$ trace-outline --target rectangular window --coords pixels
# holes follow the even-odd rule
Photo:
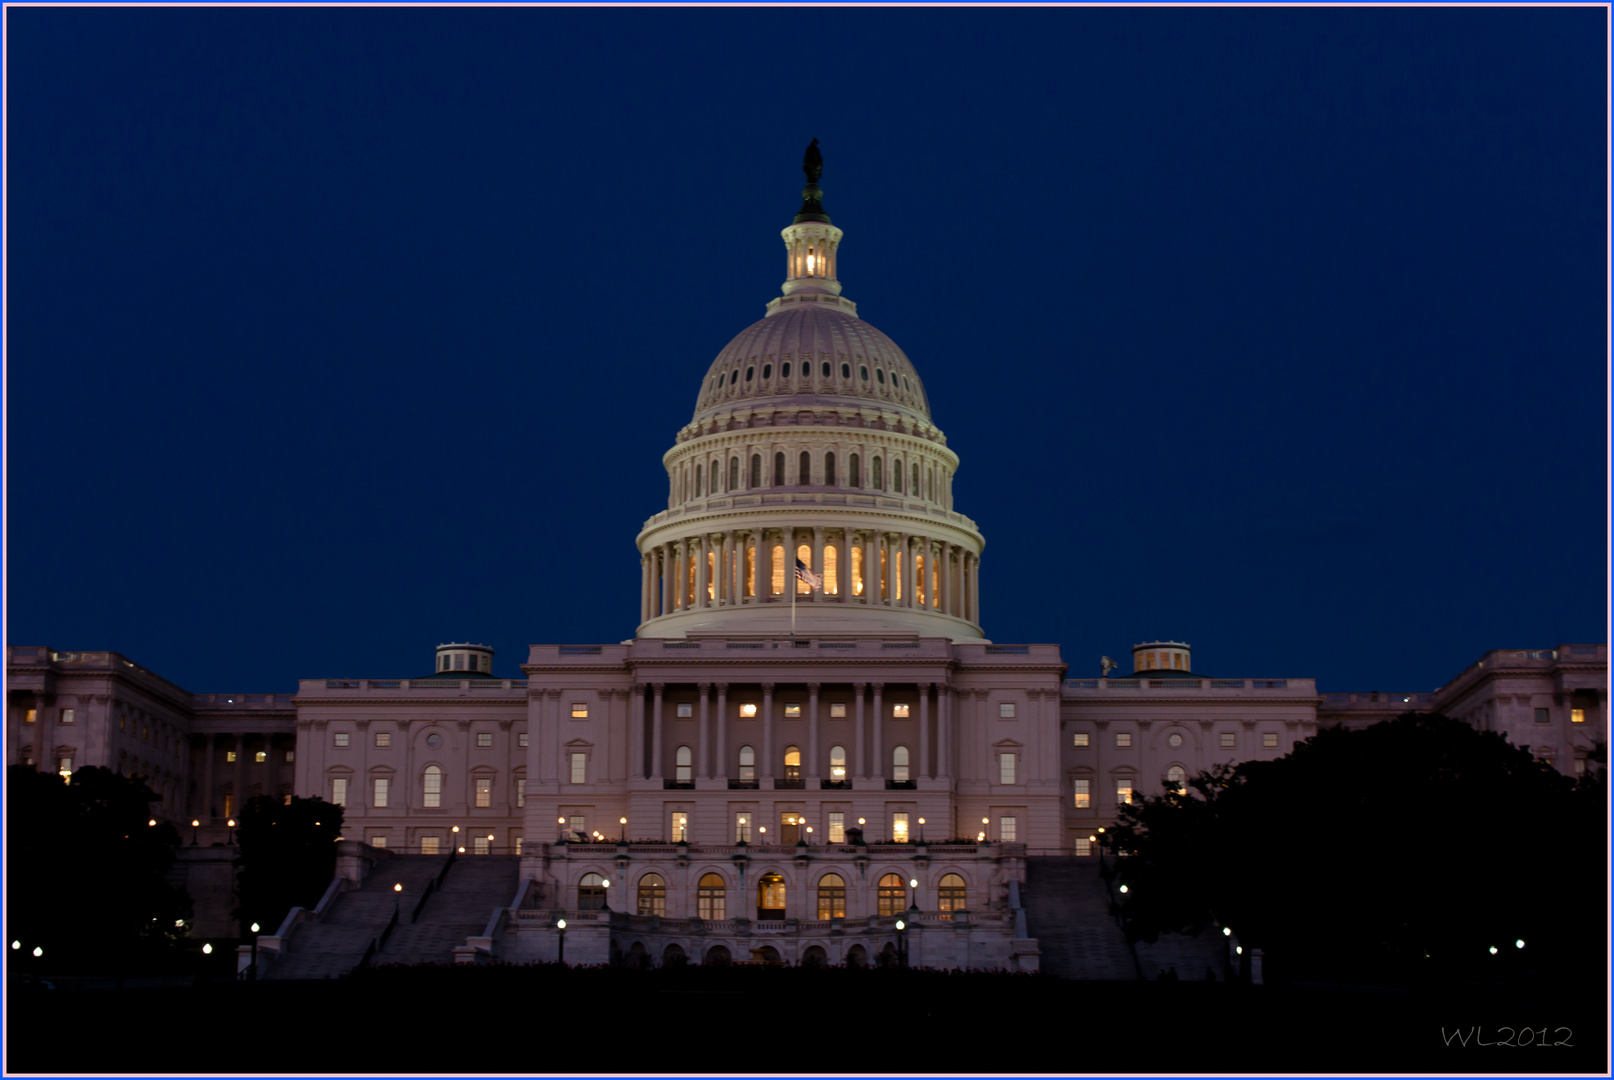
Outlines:
[[[289,793],[287,793],[282,796],[282,801],[284,805],[290,805],[293,796]]]
[[[909,815],[905,813],[892,813],[892,842],[907,842],[909,833]]]
[[[747,813],[737,813],[735,820],[735,843],[750,843],[751,837],[751,815]]]
[[[385,748],[390,747],[390,733],[382,732],[375,733],[375,746],[378,748]]]
[[[1276,748],[1278,745],[1278,735],[1275,733],[1264,733],[1262,736],[1262,742],[1263,748]]]
[[[586,782],[586,774],[587,754],[582,752],[573,752],[570,756],[570,782],[574,784],[582,784]]]
[[[520,732],[517,736],[517,747],[524,748],[528,747],[528,732]]]
[[[525,780],[519,779],[515,782],[516,808],[524,808],[525,804]]]
[[[588,704],[579,702],[573,702],[570,707],[570,714],[572,718],[587,718],[589,714]]]
[[[234,816],[235,798],[233,794],[224,794],[224,811],[226,819]],[[345,786],[346,780],[342,781],[344,786],[343,790],[345,791]]]
[[[1581,724],[1585,722],[1585,710],[1582,708],[1571,708],[1571,724]]]
[[[693,704],[688,702],[682,702],[676,704],[676,716],[679,718],[693,718]]]
[[[32,724],[37,722],[37,709],[32,708],[25,710],[24,722],[28,724]],[[120,719],[120,729],[122,722]]]
[[[237,760],[237,754],[235,750],[226,750],[225,757],[226,763],[235,763]]]
[[[757,716],[758,706],[754,703],[740,703],[739,710],[739,716],[742,718],[753,718]]]
[[[1017,818],[1013,816],[1002,816],[999,820],[999,840],[1006,842],[1015,842],[1017,835]]]
[[[344,748],[349,746],[350,735],[346,732],[337,732],[333,735],[335,747]]]
[[[1000,703],[1000,718],[1014,718],[1016,714],[1016,707],[1015,703],[1008,702]]]
[[[373,783],[373,805],[378,808],[384,808],[388,806],[389,778],[374,778]]]
[[[267,757],[267,751],[257,751],[254,755],[254,763],[261,764],[266,763]]]
[[[845,814],[841,812],[828,812],[828,843],[841,844],[845,842]]]
[[[830,718],[845,718],[847,715],[847,704],[844,702],[832,702],[830,705]]]
[[[423,806],[429,808],[436,808],[441,806],[441,772],[434,766],[428,768],[423,776]]]
[[[1089,733],[1073,733],[1073,746],[1077,748],[1087,748],[1089,745]]]
[[[286,763],[290,763],[294,762],[294,749],[285,751],[284,759]]]
[[[1075,842],[1075,856],[1091,856],[1091,840],[1087,837],[1078,837]]]
[[[892,718],[908,718],[910,706],[905,703],[894,703],[892,706]]]
[[[491,798],[492,778],[486,777],[477,777],[475,781],[475,808],[489,808],[491,804]]]
[[[63,756],[58,758],[58,773],[65,781],[70,779],[74,770],[73,758],[69,756]]]
[[[382,848],[387,848],[387,836],[380,834],[370,836],[368,842],[371,847]]]
[[[1535,708],[1534,713],[1535,724],[1547,724],[1551,722],[1550,711],[1548,708]]]
[[[571,815],[568,819],[568,829],[574,835],[579,834],[588,835],[585,815]]]
[[[1116,746],[1119,748],[1129,748],[1131,745],[1131,733],[1116,733]]]
[[[798,703],[786,703],[784,707],[784,715],[788,718],[799,718],[802,714],[802,706]]]
[[[477,855],[486,855],[490,853],[492,841],[487,835],[479,835],[474,838],[473,843],[473,853]]]
[[[1117,805],[1127,805],[1131,804],[1133,791],[1131,779],[1122,779],[1117,781],[1116,792],[1117,790]]]
[[[1220,733],[1220,747],[1231,749],[1236,747],[1236,734],[1229,732]]]
[[[1087,809],[1091,807],[1090,781],[1086,779],[1075,779],[1074,784],[1074,799],[1075,807],[1079,809]]]
[[[420,837],[420,842],[421,854],[426,855],[435,855],[439,853],[439,849],[441,837],[433,835]]]
[[[1015,759],[1016,755],[1012,753],[999,753],[1000,784],[1011,785],[1016,783],[1015,775],[1016,765]]]
[[[348,782],[347,778],[332,778],[332,804],[346,807]]]
[[[670,842],[676,843],[687,840],[687,823],[688,813],[676,811],[670,813]]]
[[[512,837],[513,849],[513,853],[519,856],[522,854],[522,835],[515,835]]]
[[[478,748],[491,748],[493,739],[492,733],[487,732],[477,733],[476,740],[476,744]]]
[[[75,710],[72,708],[66,708],[61,711],[61,717],[60,722],[63,724],[71,724],[75,722]]]

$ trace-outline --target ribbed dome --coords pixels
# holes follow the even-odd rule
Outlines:
[[[929,420],[928,404],[920,378],[901,349],[886,334],[846,311],[806,304],[765,317],[740,332],[722,351],[710,367],[697,402],[695,420],[700,421],[705,413],[743,405],[877,404],[887,410],[895,408]]]

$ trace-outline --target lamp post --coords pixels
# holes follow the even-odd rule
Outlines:
[[[451,827],[451,854],[463,853],[464,848],[458,844],[458,835],[460,832],[460,826],[456,825]]]
[[[191,846],[198,846],[197,832],[200,823],[199,819],[193,818],[192,824],[193,830],[193,837],[191,842]]]
[[[906,922],[900,918],[895,922],[895,928],[898,936],[897,945],[898,963],[900,967],[905,969],[907,965],[906,932]]]
[[[490,855],[494,853],[494,846],[495,834],[489,833],[487,839],[489,848],[488,852]]]
[[[401,912],[401,892],[403,887],[401,883],[395,883],[394,887],[395,899],[395,906],[394,921],[400,920]]]
[[[235,843],[234,838],[234,831],[236,827],[236,819],[230,817],[227,821],[227,846],[231,846]]]
[[[556,925],[559,937],[559,946],[558,961],[561,965],[565,965],[564,954],[564,950],[565,932],[567,924],[565,919],[562,918],[557,921]]]
[[[624,845],[627,843],[626,836],[626,828],[628,821],[625,815],[619,818],[619,822],[621,829],[620,839],[619,843]]]
[[[981,819],[982,825],[982,837],[987,839],[989,843],[989,818],[985,816]]]
[[[558,843],[566,843],[568,840],[568,834],[566,829],[567,819],[563,816],[556,819],[559,826]]]
[[[919,832],[919,838],[918,842],[921,844],[925,844],[924,833],[924,825],[926,824],[926,820],[923,816],[918,818]]]
[[[260,923],[254,922],[250,925],[251,939],[251,956],[248,971],[248,980],[257,981],[258,936],[260,932]]]

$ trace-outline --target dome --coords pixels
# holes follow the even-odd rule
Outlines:
[[[707,372],[696,404],[695,421],[731,407],[840,405],[865,404],[908,413],[928,421],[928,404],[920,377],[902,350],[883,331],[840,308],[804,304],[773,312],[740,332],[720,353]]]

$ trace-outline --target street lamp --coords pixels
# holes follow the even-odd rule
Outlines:
[[[193,830],[193,838],[191,842],[191,846],[197,846],[198,842],[197,837],[197,831],[200,823],[198,819],[193,818],[192,824]]]
[[[260,930],[260,923],[254,922],[250,925],[251,939],[251,957],[248,972],[249,980],[256,981],[257,975],[258,937]]]
[[[759,844],[766,847],[766,826],[759,826],[759,831],[760,837]]]
[[[490,833],[487,838],[488,842],[489,850],[488,852],[490,855],[494,853],[493,850],[495,835]]]
[[[562,816],[557,818],[557,822],[560,828],[558,838],[558,843],[564,843],[568,841],[568,834],[566,829],[567,821],[566,817]]]
[[[919,833],[919,843],[921,844],[925,843],[924,836],[924,826],[927,820],[923,817],[918,817]]]
[[[237,824],[234,818],[227,819],[227,827],[229,831],[227,834],[227,845],[234,845],[234,839],[233,833]]]
[[[148,820],[148,827],[152,826],[156,826],[157,822],[156,818],[152,818]]]
[[[626,828],[628,820],[625,816],[619,817],[619,822],[621,829],[620,844],[626,844]]]
[[[403,887],[401,883],[395,883],[393,888],[395,895],[395,910],[394,919],[395,921],[401,916],[401,892]]]
[[[564,965],[564,950],[565,930],[567,924],[565,918],[560,918],[556,924],[559,936],[559,950],[558,959],[560,964]]]
[[[898,936],[898,959],[899,967],[907,968],[906,925],[904,920],[899,918],[894,925]]]
[[[205,955],[211,955],[213,950],[210,943],[205,943],[202,950]],[[40,955],[41,950],[36,947],[35,952],[36,956]]]

